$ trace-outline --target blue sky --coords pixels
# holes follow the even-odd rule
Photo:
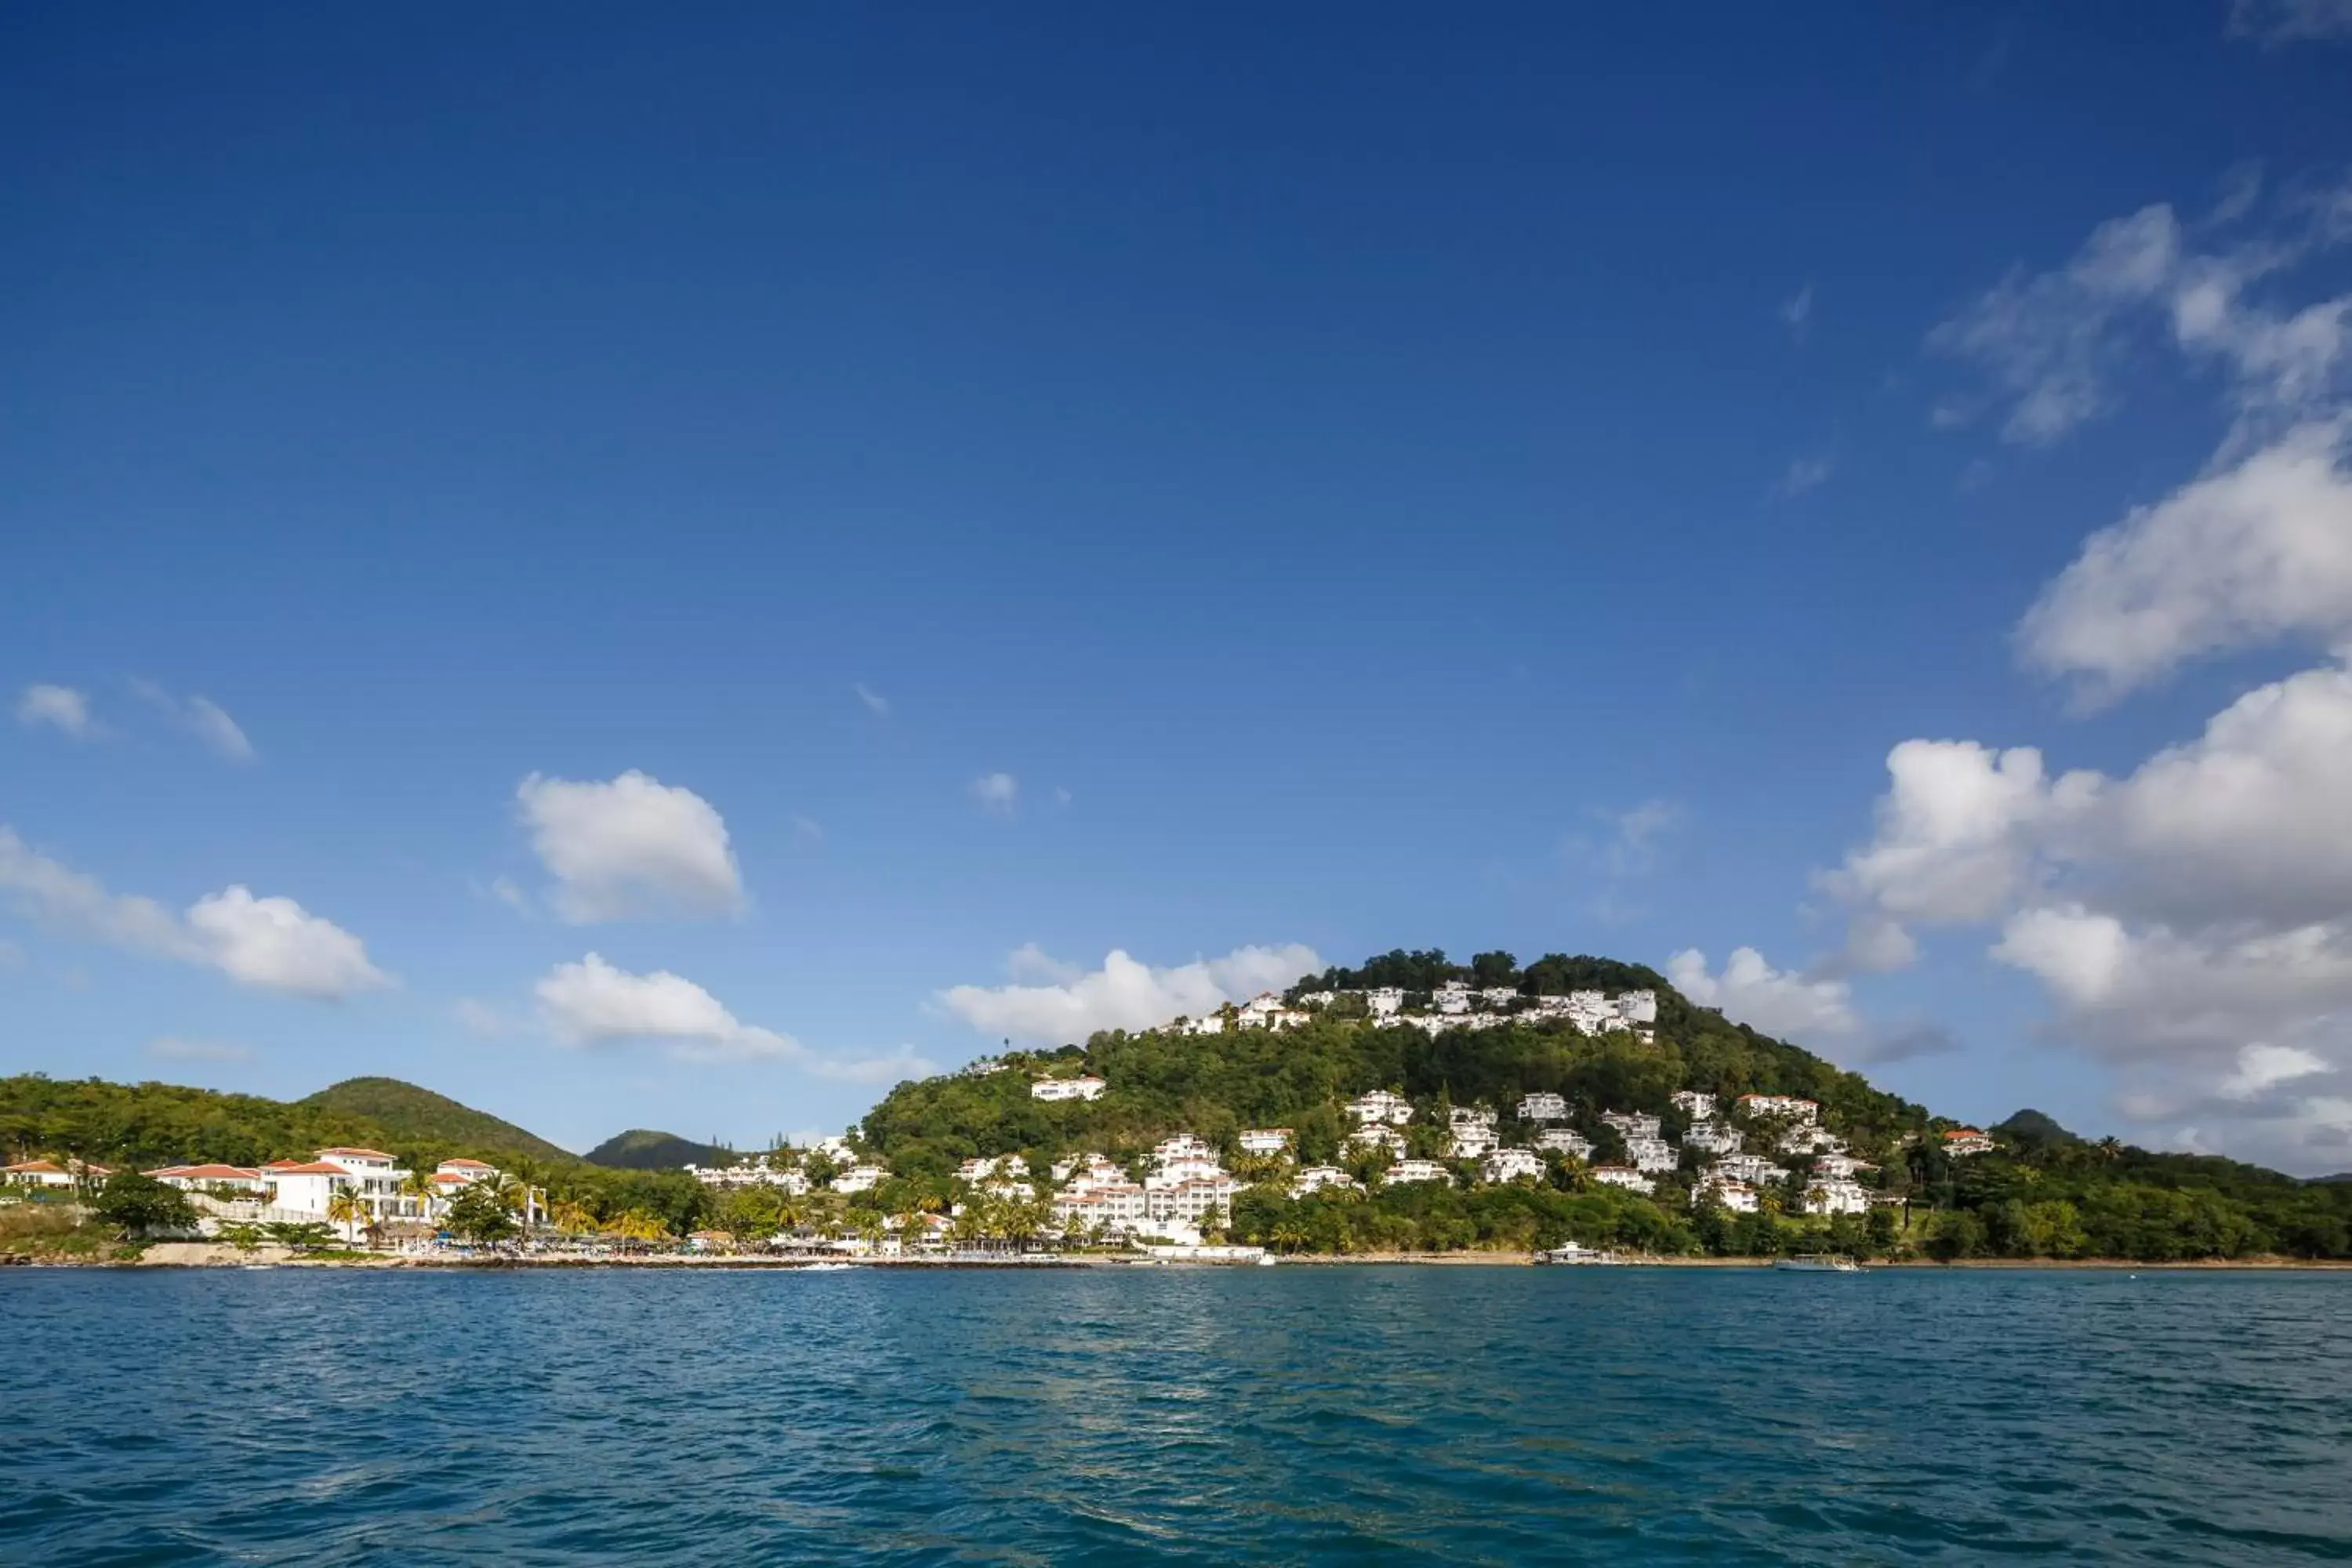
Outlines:
[[[2336,0],[2000,14],[1963,6],[1799,19],[1750,7],[1197,10],[643,10],[19,14],[0,24],[0,1069],[160,1078],[290,1096],[362,1071],[407,1076],[582,1148],[629,1124],[745,1141],[847,1122],[898,1069],[1262,978],[1304,947],[1334,963],[1399,945],[1602,952],[1669,966],[1696,992],[1955,1116],[2039,1106],[2082,1129],[2324,1169],[2352,1165],[2352,484],[2343,446],[2352,262],[2352,15]]]

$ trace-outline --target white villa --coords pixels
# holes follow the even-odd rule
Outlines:
[[[1738,1131],[1724,1123],[1708,1121],[1698,1121],[1692,1123],[1685,1133],[1685,1144],[1706,1153],[1723,1154],[1738,1152],[1743,1146],[1743,1136]]]
[[[1723,1179],[1755,1184],[1777,1183],[1787,1179],[1789,1172],[1763,1156],[1745,1153],[1735,1153],[1719,1158],[1709,1168],[1709,1175]]]
[[[1590,1159],[1594,1147],[1591,1142],[1571,1129],[1555,1128],[1539,1132],[1535,1141],[1538,1150],[1559,1152],[1579,1160]]]
[[[1680,1090],[1670,1096],[1670,1103],[1696,1121],[1710,1120],[1716,1112],[1717,1097],[1712,1094],[1691,1090]]]
[[[1663,1173],[1674,1171],[1679,1163],[1679,1152],[1672,1143],[1654,1136],[1625,1139],[1627,1154],[1637,1169],[1644,1173]]]
[[[1661,1128],[1661,1118],[1651,1114],[1611,1111],[1603,1114],[1601,1119],[1606,1124],[1615,1129],[1628,1141],[1658,1138]]]
[[[1819,1107],[1816,1101],[1798,1097],[1749,1093],[1741,1096],[1737,1103],[1740,1111],[1748,1118],[1784,1117],[1809,1123],[1818,1121]]]
[[[1969,1128],[1949,1130],[1942,1134],[1943,1151],[1949,1156],[1968,1156],[1995,1152],[1998,1146],[1992,1138],[1979,1130]]]
[[[1471,1107],[1455,1107],[1449,1113],[1449,1125],[1456,1131],[1472,1126],[1491,1130],[1497,1126],[1497,1113],[1492,1110]]]
[[[890,1174],[886,1166],[877,1163],[861,1162],[836,1174],[833,1183],[833,1190],[838,1193],[852,1194],[871,1190]]]
[[[1261,1156],[1273,1156],[1284,1154],[1291,1148],[1294,1133],[1289,1128],[1245,1129],[1238,1136],[1239,1146],[1244,1153]]]
[[[684,1168],[704,1186],[728,1190],[756,1185],[774,1186],[793,1195],[804,1195],[812,1185],[798,1163],[801,1157],[787,1151],[778,1151],[773,1156],[763,1153],[750,1160],[726,1166],[699,1166],[690,1163]]]
[[[1625,1166],[1594,1166],[1588,1173],[1591,1179],[1604,1184],[1647,1194],[1654,1192],[1654,1181],[1636,1169]]]
[[[1442,1182],[1451,1185],[1453,1178],[1442,1164],[1433,1161],[1419,1159],[1407,1159],[1391,1165],[1384,1173],[1383,1181],[1391,1185],[1427,1182]]]
[[[1758,1213],[1759,1199],[1755,1188],[1745,1183],[1710,1176],[1702,1179],[1692,1190],[1692,1204],[1695,1208],[1702,1206],[1711,1197],[1727,1210],[1736,1213]]]
[[[1042,1078],[1033,1081],[1030,1090],[1032,1098],[1042,1101],[1094,1100],[1104,1093],[1108,1086],[1103,1079],[1088,1075],[1072,1079]]]
[[[1265,992],[1238,1008],[1235,1015],[1236,1027],[1277,1029],[1297,1027],[1310,1021],[1311,1015],[1304,1011],[1288,1008],[1276,993]]]
[[[1404,1136],[1393,1128],[1383,1125],[1366,1125],[1359,1128],[1347,1138],[1344,1146],[1349,1152],[1378,1150],[1401,1158],[1408,1146]]]
[[[1129,1181],[1128,1173],[1099,1152],[1088,1152],[1057,1161],[1051,1168],[1051,1179],[1057,1184],[1066,1183],[1078,1190],[1093,1185],[1123,1184]]]
[[[992,1159],[983,1157],[967,1160],[958,1168],[957,1180],[992,1197],[1028,1199],[1035,1193],[1026,1163],[1018,1155],[1005,1154]]]
[[[1480,1173],[1485,1182],[1498,1184],[1526,1178],[1541,1179],[1547,1167],[1541,1156],[1531,1149],[1510,1147],[1497,1149],[1487,1154],[1482,1163]]]
[[[1413,1114],[1410,1103],[1402,1097],[1386,1090],[1373,1090],[1349,1102],[1349,1109],[1360,1124],[1365,1126],[1384,1122],[1395,1126],[1402,1126],[1410,1122]]]
[[[1289,1191],[1295,1200],[1324,1190],[1360,1191],[1360,1184],[1341,1169],[1329,1166],[1315,1166],[1301,1170],[1293,1180]]]
[[[1393,1016],[1402,1011],[1404,1000],[1404,993],[1401,988],[1384,987],[1369,990],[1363,993],[1368,1011],[1374,1017]]]
[[[183,1191],[212,1192],[226,1189],[257,1197],[265,1195],[269,1188],[259,1170],[216,1163],[162,1167],[142,1173],[153,1180]]]
[[[1144,1227],[1150,1215],[1144,1187],[1128,1183],[1103,1183],[1072,1187],[1055,1194],[1052,1201],[1053,1217],[1066,1229],[1102,1230],[1108,1233],[1130,1233]]]
[[[1858,1172],[1875,1171],[1878,1167],[1848,1153],[1838,1152],[1820,1154],[1812,1160],[1811,1173],[1815,1178],[1833,1180],[1847,1180]]]
[[[1805,1214],[1818,1215],[1855,1215],[1866,1213],[1869,1206],[1869,1193],[1852,1181],[1830,1181],[1808,1186],[1804,1200]]]
[[[1557,1093],[1537,1092],[1523,1097],[1517,1107],[1519,1119],[1526,1121],[1557,1121],[1566,1120],[1569,1113],[1565,1099]]]
[[[1847,1147],[1845,1140],[1816,1124],[1807,1123],[1790,1129],[1780,1141],[1778,1146],[1783,1153],[1810,1153],[1822,1152],[1843,1152]]]
[[[66,1189],[74,1187],[81,1178],[61,1166],[48,1160],[36,1159],[0,1167],[0,1175],[8,1184],[36,1188]],[[85,1173],[95,1173],[100,1168],[85,1166]]]
[[[1475,1159],[1498,1147],[1500,1138],[1492,1128],[1475,1122],[1457,1124],[1452,1130],[1449,1157],[1456,1159]]]

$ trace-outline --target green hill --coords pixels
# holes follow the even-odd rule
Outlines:
[[[394,1142],[420,1144],[461,1145],[478,1152],[475,1157],[518,1156],[543,1163],[570,1163],[577,1156],[515,1125],[423,1088],[391,1078],[363,1077],[341,1081],[298,1102],[300,1106],[362,1118],[382,1129]]]
[[[712,1144],[697,1142],[668,1132],[646,1129],[630,1129],[604,1142],[583,1156],[588,1163],[608,1168],[632,1170],[675,1170],[689,1163],[699,1165],[726,1164],[735,1161],[732,1152]]]

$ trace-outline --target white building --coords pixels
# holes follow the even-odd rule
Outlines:
[[[1858,1172],[1875,1171],[1877,1167],[1849,1153],[1837,1152],[1820,1154],[1813,1159],[1811,1174],[1819,1179],[1836,1180],[1849,1179]]]
[[[1942,1136],[1944,1152],[1950,1156],[1969,1156],[1995,1152],[1998,1146],[1991,1137],[1980,1131],[1970,1128],[1962,1128],[1945,1131]]]
[[[1822,1152],[1843,1152],[1847,1147],[1845,1140],[1817,1124],[1806,1123],[1791,1128],[1785,1132],[1778,1143],[1779,1150],[1785,1153],[1810,1153]]]
[[[1007,1069],[1008,1064],[996,1058],[977,1058],[961,1068],[960,1076],[971,1077],[984,1077]]]
[[[1396,1157],[1402,1157],[1407,1146],[1406,1140],[1401,1132],[1388,1126],[1376,1124],[1360,1127],[1351,1133],[1345,1142],[1344,1148],[1350,1152],[1378,1150]]]
[[[1091,1100],[1098,1099],[1107,1089],[1107,1082],[1099,1078],[1089,1075],[1072,1079],[1040,1079],[1033,1081],[1030,1091],[1033,1099],[1045,1101]]]
[[[1401,1127],[1410,1122],[1413,1113],[1410,1103],[1402,1097],[1386,1090],[1373,1090],[1349,1102],[1349,1109],[1360,1124],[1367,1126],[1382,1122]]]
[[[1576,1160],[1589,1160],[1595,1147],[1590,1141],[1572,1129],[1547,1129],[1537,1136],[1535,1142],[1538,1150],[1559,1152]]]
[[[885,1165],[862,1162],[835,1175],[832,1189],[837,1193],[852,1194],[871,1190],[888,1176],[889,1173]]]
[[[1292,1145],[1293,1132],[1289,1128],[1246,1129],[1239,1134],[1238,1144],[1244,1153],[1260,1156],[1276,1156],[1286,1152]]]
[[[1671,1104],[1695,1121],[1703,1121],[1713,1118],[1716,1110],[1717,1097],[1712,1094],[1691,1090],[1680,1090],[1671,1096]]]
[[[1211,1219],[1220,1226],[1230,1224],[1232,1198],[1241,1190],[1239,1183],[1220,1171],[1215,1176],[1196,1176],[1157,1186],[1147,1179],[1145,1195],[1149,1216],[1153,1222],[1178,1221],[1197,1226]]]
[[[1242,1005],[1236,1012],[1237,1027],[1278,1029],[1300,1026],[1310,1020],[1311,1015],[1304,1011],[1287,1007],[1276,993],[1266,992]]]
[[[1648,989],[1620,994],[1614,1000],[1613,1006],[1618,1016],[1630,1025],[1640,1026],[1654,1025],[1657,1015],[1656,993]]]
[[[1404,993],[1400,987],[1373,988],[1364,993],[1368,1012],[1375,1018],[1393,1016],[1402,1011],[1404,1000]]]
[[[1695,1208],[1703,1206],[1710,1199],[1720,1204],[1727,1210],[1736,1213],[1754,1213],[1759,1211],[1759,1199],[1755,1188],[1744,1183],[1708,1176],[1696,1184],[1692,1192],[1692,1202]]]
[[[1145,1188],[1130,1183],[1105,1183],[1067,1189],[1055,1195],[1052,1204],[1053,1217],[1066,1230],[1091,1231],[1098,1228],[1108,1234],[1127,1234],[1141,1229],[1150,1217]]]
[[[1526,1121],[1557,1121],[1566,1120],[1569,1113],[1565,1099],[1557,1093],[1538,1092],[1527,1095],[1518,1102],[1517,1112],[1519,1119]]]
[[[1459,980],[1444,982],[1433,994],[1433,1005],[1437,1013],[1450,1015],[1468,1014],[1472,1009],[1471,994],[1466,984]]]
[[[1486,1008],[1506,1010],[1517,1005],[1521,995],[1516,987],[1509,986],[1486,987],[1476,994],[1481,1003]]]
[[[1455,1130],[1475,1127],[1490,1130],[1496,1127],[1498,1120],[1497,1112],[1473,1107],[1455,1107],[1449,1111],[1449,1125]]]
[[[1798,1097],[1749,1093],[1741,1096],[1738,1102],[1738,1110],[1748,1118],[1783,1117],[1808,1123],[1818,1121],[1818,1102]]]
[[[1177,1025],[1181,1033],[1192,1036],[1211,1036],[1223,1034],[1225,1027],[1225,1017],[1222,1011],[1182,1020]]]
[[[1606,1124],[1617,1130],[1623,1138],[1629,1141],[1638,1139],[1655,1139],[1661,1131],[1661,1119],[1654,1114],[1611,1111],[1603,1114],[1601,1119]]]
[[[1692,1122],[1685,1135],[1685,1145],[1710,1154],[1734,1153],[1740,1151],[1744,1141],[1741,1133],[1725,1123],[1703,1121]]]
[[[183,1191],[211,1191],[225,1188],[258,1198],[267,1194],[268,1185],[257,1168],[244,1168],[219,1163],[167,1166],[144,1172],[145,1176]]]
[[[1785,1181],[1789,1172],[1760,1155],[1736,1153],[1718,1158],[1709,1168],[1709,1175],[1718,1178],[1752,1184],[1766,1184]]]
[[[268,1163],[258,1169],[267,1184],[268,1206],[299,1220],[325,1222],[335,1193],[355,1184],[352,1174],[340,1165],[323,1161],[299,1162],[288,1160]]]
[[[78,1180],[73,1173],[53,1162],[37,1159],[0,1167],[0,1177],[11,1185],[47,1189],[68,1189],[76,1185]]]
[[[1499,1145],[1499,1138],[1494,1129],[1473,1122],[1455,1126],[1451,1132],[1450,1157],[1456,1159],[1475,1159],[1486,1154]]]
[[[1481,1164],[1481,1176],[1486,1182],[1498,1184],[1526,1178],[1540,1179],[1545,1173],[1546,1166],[1542,1157],[1531,1149],[1511,1147],[1496,1149],[1486,1156]]]
[[[1094,1186],[1125,1184],[1130,1179],[1123,1169],[1098,1152],[1088,1152],[1055,1163],[1052,1168],[1052,1179],[1057,1185],[1066,1183],[1079,1190]]]
[[[1384,1182],[1391,1185],[1429,1182],[1440,1182],[1451,1184],[1453,1178],[1442,1164],[1433,1161],[1419,1159],[1406,1159],[1392,1164],[1384,1174]]]
[[[1593,1181],[1647,1194],[1654,1192],[1654,1182],[1636,1169],[1625,1166],[1594,1166],[1587,1173]]]
[[[1813,1184],[1807,1188],[1803,1208],[1808,1215],[1824,1215],[1864,1214],[1869,1208],[1869,1193],[1852,1181],[1832,1181]]]
[[[1626,1153],[1638,1170],[1646,1173],[1663,1173],[1674,1171],[1679,1163],[1679,1154],[1674,1145],[1664,1140],[1654,1138],[1629,1138],[1625,1140]]]
[[[1341,1192],[1360,1191],[1360,1184],[1342,1170],[1329,1166],[1316,1166],[1301,1170],[1294,1178],[1289,1190],[1291,1198],[1302,1198],[1316,1193],[1328,1190]]]

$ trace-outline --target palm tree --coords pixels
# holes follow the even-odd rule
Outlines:
[[[1273,1229],[1271,1239],[1277,1251],[1293,1254],[1304,1247],[1309,1239],[1306,1232],[1295,1223],[1286,1222]]]
[[[432,1202],[438,1194],[438,1186],[433,1173],[420,1168],[410,1171],[399,1185],[399,1195],[415,1201],[417,1218],[429,1218]]]
[[[345,1226],[346,1241],[356,1242],[359,1226],[371,1222],[373,1216],[366,1200],[352,1186],[337,1187],[330,1199],[326,1213],[330,1221]]]
[[[559,1230],[574,1235],[583,1234],[596,1229],[596,1221],[592,1212],[584,1205],[575,1201],[566,1201],[555,1205],[551,1216],[551,1222]]]

